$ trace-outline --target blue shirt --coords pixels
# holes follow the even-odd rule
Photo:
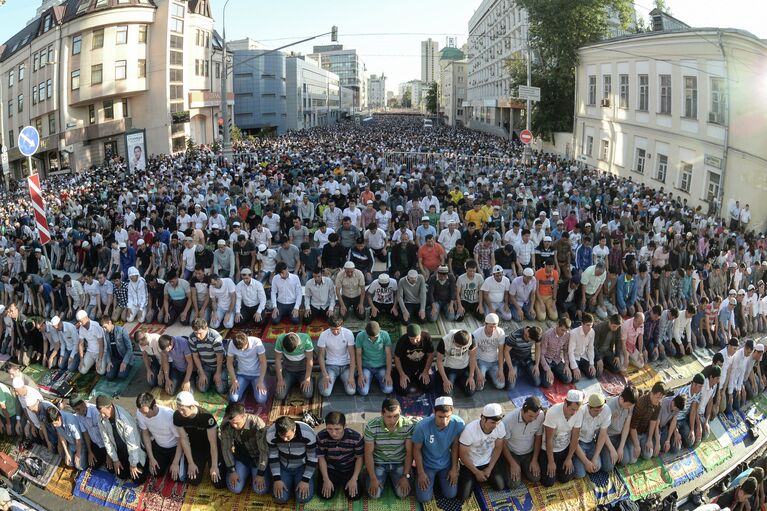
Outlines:
[[[95,405],[91,403],[86,403],[87,409],[85,417],[77,415],[76,418],[79,424],[81,432],[87,432],[92,443],[99,447],[104,447],[103,439],[102,439],[99,426],[100,415]]]
[[[169,361],[173,367],[181,373],[185,373],[187,369],[186,355],[191,355],[188,339],[180,336],[174,336],[171,349],[167,354],[169,358]]]
[[[77,418],[73,413],[65,411],[61,411],[62,426],[55,429],[65,440],[69,444],[74,444],[82,438],[80,429],[80,425]]]
[[[424,468],[430,470],[442,470],[451,466],[451,451],[453,443],[461,434],[465,426],[464,420],[453,413],[447,426],[443,430],[436,427],[434,415],[424,419],[417,424],[412,437],[412,442],[419,444],[423,444],[421,450]]]

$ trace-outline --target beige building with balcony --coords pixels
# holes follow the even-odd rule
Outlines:
[[[221,101],[220,78],[223,71],[221,40],[215,32],[209,0],[66,0],[58,3],[47,0],[35,18],[0,48],[0,98],[3,106],[0,118],[0,143],[7,147],[11,174],[20,177],[28,174],[27,162],[15,146],[19,131],[25,126],[35,126],[41,134],[41,147],[33,159],[33,167],[43,175],[59,171],[77,171],[102,162],[108,155],[126,156],[125,133],[134,130],[145,130],[146,153],[155,154],[183,151],[189,136],[197,143],[212,143],[217,136]],[[234,100],[230,90],[227,99],[231,109]]]
[[[703,211],[721,211],[720,216],[727,218],[730,207],[737,200],[752,207],[752,228],[762,232],[767,222],[767,203],[757,198],[767,191],[767,69],[767,43],[746,32],[734,29],[692,28],[673,18],[663,15],[653,22],[655,31],[601,42],[581,48],[576,76],[576,114],[574,130],[575,155],[584,164],[671,192],[694,207],[701,206]]]

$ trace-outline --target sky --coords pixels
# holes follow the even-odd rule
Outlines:
[[[448,36],[457,37],[459,47],[467,40],[468,21],[482,0],[389,0],[379,1],[325,0],[321,2],[306,0],[265,1],[260,0],[229,0],[226,10],[226,39],[254,38],[271,49],[314,35],[330,31],[333,25],[338,26],[340,44],[357,50],[370,74],[384,73],[387,77],[387,89],[396,92],[398,84],[413,79],[420,79],[420,42],[430,37],[443,47]],[[767,39],[767,2],[748,0],[729,0],[725,6],[712,0],[665,0],[673,15],[691,26],[737,28],[746,30],[763,39]],[[6,4],[0,7],[0,41],[6,41],[33,16],[41,0],[7,0]],[[330,35],[286,49],[311,54],[313,44],[330,44]],[[225,0],[211,0],[218,31],[222,31],[222,11]],[[654,0],[637,0],[635,4],[638,15],[646,18]]]

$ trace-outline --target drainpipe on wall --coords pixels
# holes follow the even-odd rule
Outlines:
[[[722,213],[725,181],[727,165],[729,146],[730,114],[730,88],[728,76],[727,58],[722,39],[722,31],[717,29],[718,43],[724,62],[724,82],[727,100],[725,105],[726,111],[726,116],[724,145],[724,149],[719,190],[718,197],[719,207],[715,214],[721,217]]]
[[[579,65],[576,65],[575,70],[574,93],[574,101],[573,122],[573,126],[571,143],[573,160],[577,162],[576,132],[577,128],[578,95],[577,97],[579,74]]]

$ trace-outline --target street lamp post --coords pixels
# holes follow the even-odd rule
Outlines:
[[[226,8],[230,0],[226,0],[224,4],[222,16],[222,38],[223,54],[222,58],[223,62],[223,70],[221,78],[221,113],[223,121],[223,139],[222,143],[224,158],[231,157],[232,151],[230,143],[229,116],[228,105],[227,99],[228,99],[227,89],[228,85],[228,55],[226,43],[226,33],[225,16]]]

